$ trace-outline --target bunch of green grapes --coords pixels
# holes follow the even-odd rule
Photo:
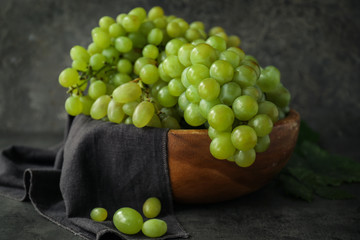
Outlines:
[[[290,92],[280,83],[280,71],[272,65],[262,68],[254,57],[246,54],[240,47],[240,38],[234,35],[228,36],[223,28],[216,26],[206,32],[204,24],[198,20],[189,24],[183,19],[172,15],[167,17],[161,7],[153,7],[147,12],[142,7],[132,9],[128,14],[123,13],[114,18],[105,15],[99,21],[99,26],[91,30],[92,42],[86,49],[81,46],[74,46],[70,51],[73,66],[62,71],[59,77],[60,85],[68,89],[69,96],[65,103],[65,109],[72,117],[81,114],[89,115],[94,119],[100,119],[117,123],[133,124],[137,127],[154,127],[176,129],[188,127],[207,128],[211,139],[210,152],[216,159],[227,159],[242,167],[250,166],[255,160],[257,152],[265,152],[270,143],[269,135],[275,122],[284,117],[289,110]]]

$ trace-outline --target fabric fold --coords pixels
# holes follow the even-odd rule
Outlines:
[[[151,128],[140,129],[131,125],[119,124],[94,120],[84,115],[80,115],[70,121],[69,130],[63,145],[57,151],[43,149],[14,146],[1,152],[0,163],[0,194],[21,201],[29,199],[39,213],[51,221],[81,237],[88,239],[147,239],[141,232],[135,235],[126,235],[119,232],[112,223],[112,217],[116,210],[122,207],[131,207],[142,213],[142,205],[148,197],[158,197],[162,204],[162,210],[158,218],[165,220],[168,225],[168,233],[159,239],[182,238],[188,238],[188,234],[177,220],[173,208],[173,202],[167,162],[167,129]],[[102,206],[108,210],[108,219],[101,223],[92,221],[89,216],[91,209]]]

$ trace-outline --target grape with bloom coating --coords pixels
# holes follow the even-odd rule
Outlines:
[[[150,219],[146,221],[145,221],[142,227],[142,231],[144,235],[151,238],[155,238],[163,236],[167,231],[167,225],[165,221],[158,219]]]
[[[160,213],[161,209],[161,203],[159,199],[155,197],[150,197],[144,202],[143,207],[143,212],[145,217],[149,218],[153,218],[157,217]]]
[[[90,211],[90,216],[92,220],[99,222],[101,222],[105,221],[108,215],[107,210],[105,208],[101,208],[100,207],[92,209],[91,213]]]
[[[128,207],[125,207],[118,209],[113,216],[113,222],[115,226],[120,232],[131,235],[138,233],[142,229],[143,223],[143,219],[139,212],[134,209]]]

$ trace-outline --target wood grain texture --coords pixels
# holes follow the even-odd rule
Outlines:
[[[205,203],[218,202],[236,198],[255,191],[267,184],[285,165],[289,159],[296,144],[300,125],[300,116],[295,110],[291,110],[288,116],[276,123],[270,136],[271,141],[269,149],[263,153],[258,153],[254,164],[247,168],[243,168],[239,167],[234,163],[224,160],[218,160],[213,157],[209,150],[209,145],[211,141],[207,134],[207,130],[170,130],[168,134],[168,155],[170,178],[175,201],[185,203]]]

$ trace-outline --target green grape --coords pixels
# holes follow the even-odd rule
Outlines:
[[[149,44],[145,46],[142,51],[143,56],[148,58],[157,59],[157,58],[159,55],[159,50],[156,46],[152,44]]]
[[[106,57],[103,55],[99,53],[96,53],[90,57],[89,64],[93,70],[98,70],[102,68],[105,64],[106,60]]]
[[[123,58],[127,59],[131,62],[135,62],[137,59],[141,57],[141,53],[133,49],[130,51],[122,54]]]
[[[130,38],[123,36],[119,36],[121,37],[116,38],[115,43],[115,47],[118,51],[122,53],[126,53],[131,51],[133,47],[133,43]]]
[[[120,36],[125,36],[126,32],[124,28],[123,28],[121,24],[117,23],[113,23],[113,24],[109,26],[109,33],[110,37],[116,38]]]
[[[205,30],[205,27],[203,22],[199,21],[195,21],[191,23],[189,27],[192,28]]]
[[[95,80],[97,81],[92,82],[89,87],[88,91],[88,95],[94,100],[95,100],[101,96],[105,95],[107,91],[106,86],[106,84],[104,82],[100,80]]]
[[[133,48],[137,48],[142,49],[147,43],[147,39],[145,35],[144,35],[140,32],[133,32],[128,34],[128,38],[133,42]]]
[[[262,91],[260,89],[256,87],[256,85],[254,86],[250,86],[243,88],[242,94],[245,95],[253,97],[255,100],[259,102],[262,99],[263,95]]]
[[[129,124],[127,125],[132,124],[133,124],[132,119],[132,117],[128,116],[130,117],[128,117],[124,120],[124,124]]]
[[[166,83],[168,82],[161,81],[163,80],[158,80],[157,82],[152,85],[151,84],[150,92],[151,96],[156,99],[157,99],[158,93],[162,87],[169,85]]]
[[[177,110],[174,108],[166,108],[164,107],[160,109],[160,116],[162,119],[168,116],[172,116],[173,117],[178,121],[182,120],[181,119],[179,115],[178,114]]]
[[[232,107],[236,118],[242,121],[247,121],[254,117],[257,114],[258,110],[258,104],[256,100],[253,97],[245,95],[244,95],[237,97],[234,101]]]
[[[185,67],[181,64],[177,56],[173,55],[172,55],[170,56],[169,56],[162,62],[163,66],[163,70],[164,70],[166,74],[172,78],[180,77]]]
[[[137,18],[139,18],[141,22],[144,21],[147,15],[146,10],[144,8],[140,7],[137,7],[133,9],[127,14],[131,15],[135,15],[139,17]]]
[[[227,132],[224,132],[219,134],[211,141],[210,146],[210,152],[215,158],[220,159],[225,159],[229,158],[234,155],[234,154],[236,150],[232,143],[231,138],[231,134]]]
[[[136,127],[141,128],[145,126],[149,123],[153,116],[155,111],[154,106],[153,104],[147,101],[143,101],[137,105],[133,113],[132,118],[133,123]]]
[[[229,82],[233,79],[234,73],[234,69],[232,65],[228,62],[223,60],[217,60],[211,65],[210,70],[210,76],[216,80],[222,85],[225,83]]]
[[[104,95],[96,99],[92,106],[90,110],[90,116],[94,119],[98,120],[103,118],[107,115],[107,111],[110,100],[111,102],[111,97],[107,95]]]
[[[107,115],[109,119],[109,121],[116,123],[121,123],[124,118],[125,114],[122,108],[124,104],[118,103],[112,99],[109,103],[107,111]]]
[[[136,100],[141,96],[142,92],[142,91],[139,85],[133,82],[130,82],[123,84],[116,88],[113,92],[113,98],[116,102],[123,103],[131,102]]]
[[[81,60],[74,60],[72,63],[72,68],[73,68],[80,71],[86,72],[87,70],[88,65],[85,61]]]
[[[67,88],[78,83],[80,80],[80,78],[78,72],[77,73],[76,69],[70,68],[66,68],[60,73],[59,77],[59,81],[60,85],[66,88]]]
[[[148,19],[146,20],[140,25],[139,32],[141,32],[144,36],[148,36],[148,35],[152,29],[154,29],[156,27],[153,21],[152,21]]]
[[[176,129],[180,129],[181,127],[177,119],[171,116],[169,116],[165,117],[162,121],[162,126],[163,128]]]
[[[133,70],[136,75],[139,75],[142,68],[144,66],[148,64],[152,64],[155,65],[156,63],[157,62],[153,59],[145,57],[141,57],[137,59],[134,64]]]
[[[102,49],[102,48],[99,47],[93,42],[89,44],[87,50],[90,56],[94,55],[96,53],[101,53]]]
[[[134,15],[127,14],[122,20],[121,23],[124,29],[128,32],[135,32],[139,29],[141,24],[141,20],[138,16]]]
[[[231,133],[232,127],[231,125],[228,129],[227,129],[223,131],[218,131],[210,126],[208,128],[208,135],[210,138],[212,140],[220,134],[226,132],[227,132]]]
[[[123,19],[127,14],[123,13],[119,14],[118,14],[116,18],[116,22],[120,24],[121,24]]]
[[[172,21],[177,23],[181,30],[181,35],[182,35],[189,29],[189,25],[185,20],[181,18],[178,18]]]
[[[213,36],[209,37],[206,41],[207,45],[208,44],[219,51],[225,51],[226,49],[226,42],[222,37],[216,36]]]
[[[192,85],[191,85],[186,89],[185,93],[186,97],[190,102],[195,103],[199,103],[201,99],[196,86]]]
[[[110,63],[111,64],[112,64],[118,61],[120,54],[118,50],[113,47],[109,47],[107,48],[102,51],[102,55],[104,55],[106,59],[106,62]]]
[[[207,101],[211,101],[217,99],[220,93],[220,86],[218,82],[215,79],[211,78],[207,78],[203,80],[202,80],[198,86],[198,93],[201,98],[207,100]]]
[[[221,103],[219,99],[216,99],[212,101],[207,101],[203,99],[201,99],[199,104],[200,112],[203,117],[207,119],[209,113],[212,107]]]
[[[118,209],[115,213],[113,217],[113,222],[115,226],[120,232],[131,235],[138,233],[142,228],[143,224],[143,219],[139,212],[131,208],[127,207],[123,207],[123,208]]]
[[[219,60],[223,60],[228,62],[232,65],[234,69],[238,67],[240,63],[240,56],[236,53],[232,51],[228,50],[221,52],[219,56]]]
[[[110,35],[106,32],[102,30],[98,30],[92,35],[92,39],[95,44],[99,47],[103,49],[104,49],[110,46],[111,42],[111,40]]]
[[[272,66],[267,66],[261,73],[261,74],[257,82],[257,84],[263,92],[269,92],[275,90],[278,86],[280,82],[280,73],[278,69],[276,67]]]
[[[117,64],[117,69],[119,73],[123,73],[128,74],[132,73],[133,67],[131,61],[127,59],[123,58],[119,60]]]
[[[210,125],[210,126],[219,131],[223,131],[233,124],[234,120],[234,113],[231,108],[226,105],[222,104],[218,104],[211,108],[207,118]]]
[[[257,136],[255,130],[251,127],[247,125],[240,125],[233,129],[232,133],[231,134],[231,140],[236,149],[244,151],[246,151],[254,148],[257,142]]]
[[[159,76],[158,69],[155,65],[151,64],[145,64],[141,69],[139,76],[144,83],[147,84],[153,84],[157,81],[159,80]]]
[[[275,104],[269,101],[263,101],[258,104],[258,114],[267,114],[271,119],[273,123],[277,122],[279,118],[279,113],[278,109]]]
[[[252,165],[255,161],[256,157],[256,153],[254,149],[250,149],[245,151],[239,150],[235,153],[234,158],[236,164],[241,167],[248,167]]]
[[[240,62],[245,58],[245,54],[243,50],[241,48],[237,47],[230,47],[226,50],[229,51],[233,52],[237,54],[238,54],[240,58]]]
[[[163,29],[165,29],[167,24],[167,22],[166,17],[160,17],[162,18],[157,18],[153,20],[154,24],[155,24],[156,28]]]
[[[199,30],[194,28],[190,28],[186,30],[185,34],[185,38],[190,42],[194,42],[196,40],[201,38],[201,34]]]
[[[148,13],[148,17],[151,21],[152,20],[159,18],[162,18],[164,15],[164,10],[159,6],[154,6],[156,7],[152,7],[149,11]]]
[[[217,58],[216,50],[212,47],[209,45],[205,43],[201,43],[197,45],[196,45],[190,54],[190,59],[192,64],[202,64],[208,67],[212,66],[211,65]]]
[[[210,76],[209,68],[206,66],[202,64],[194,64],[188,68],[186,75],[188,82],[193,85],[198,86],[201,81],[206,78],[209,78]]]
[[[227,46],[230,47],[237,47],[241,44],[241,40],[238,36],[234,35],[232,35],[228,37]]]
[[[178,52],[181,47],[185,44],[181,39],[177,38],[171,40],[166,44],[165,48],[165,52],[167,56],[174,55],[178,55]]]
[[[117,74],[113,75],[111,81],[114,86],[117,87],[123,84],[131,81],[132,79],[128,74],[122,73],[115,73]]]
[[[83,107],[81,100],[80,102],[80,97],[76,96],[71,96],[67,98],[65,102],[65,109],[68,114],[74,116],[78,115],[82,113]]]
[[[99,21],[99,24],[100,28],[106,31],[109,29],[110,25],[113,25],[111,24],[115,23],[115,21],[112,17],[106,16],[102,17],[101,17]]]
[[[169,93],[174,96],[177,97],[181,95],[186,89],[183,85],[180,79],[178,78],[173,78],[168,84]]]
[[[232,106],[233,103],[236,98],[240,96],[242,92],[241,88],[237,83],[233,82],[227,82],[229,83],[225,83],[222,87],[221,85],[221,90],[219,96],[220,101],[224,104],[229,105],[227,106]]]
[[[164,70],[163,65],[161,62],[158,67],[159,75],[160,79],[164,81],[165,82],[169,82],[172,78],[166,74]]]
[[[190,60],[190,56],[191,52],[194,47],[195,46],[190,43],[185,43],[179,48],[177,53],[178,57],[179,60],[182,65],[186,67],[191,66],[192,64]]]
[[[134,102],[128,102],[124,104],[123,104],[122,108],[125,114],[129,116],[132,116],[134,111],[135,111],[136,106],[140,103],[136,101],[132,101]]]
[[[155,28],[151,30],[147,36],[147,40],[149,44],[158,45],[162,42],[163,38],[163,33],[159,28]]]
[[[142,231],[145,236],[152,238],[157,238],[163,236],[167,231],[167,225],[165,221],[158,219],[152,219],[145,221],[142,227]]]
[[[155,197],[150,197],[144,202],[143,207],[143,213],[145,217],[149,218],[153,218],[157,217],[160,213],[161,209],[161,203],[159,199]]]
[[[221,32],[225,32],[225,31],[222,27],[218,26],[216,26],[212,27],[209,31],[209,35],[212,36],[217,34]]]
[[[187,76],[187,72],[190,67],[186,67],[183,71],[181,75],[181,82],[185,88],[189,87],[191,85],[188,81]]]
[[[185,110],[190,103],[190,102],[186,97],[185,92],[184,92],[179,96],[178,100],[178,104],[181,110],[184,111],[185,111]]]
[[[160,119],[157,114],[153,114],[152,118],[151,119],[147,125],[146,126],[150,127],[161,128],[162,126],[161,120]]]
[[[77,45],[73,47],[72,47],[70,51],[70,55],[72,60],[80,60],[86,63],[88,63],[90,56],[87,50],[84,47]]]
[[[216,33],[216,34],[212,36],[218,36],[224,39],[226,43],[228,41],[228,37],[226,33],[224,32],[218,32],[220,33]]]
[[[91,97],[87,95],[85,96],[81,96],[80,99],[83,108],[82,109],[82,114],[86,115],[90,115],[90,110],[92,105],[94,101]]]
[[[280,83],[280,86],[274,90],[266,93],[266,98],[270,101],[277,105],[278,107],[283,108],[287,107],[289,105],[291,97],[291,95],[288,89],[287,89],[283,86]]]
[[[105,221],[108,215],[107,210],[104,208],[97,207],[97,208],[92,209],[90,213],[90,215],[91,219],[98,222],[102,222]]]
[[[168,24],[166,27],[166,31],[168,35],[172,38],[175,38],[181,36],[182,32],[182,30],[178,23],[174,21],[173,21],[169,23]]]
[[[269,135],[267,135],[263,137],[258,137],[257,143],[255,147],[254,148],[255,151],[258,152],[264,152],[269,148],[270,144],[270,139]]]
[[[271,119],[268,115],[264,114],[258,114],[249,121],[248,124],[250,126],[254,129],[258,137],[263,137],[267,135],[271,132],[273,127],[273,123]]]
[[[189,103],[191,104],[188,104],[184,111],[184,118],[187,123],[192,126],[199,126],[205,123],[206,122],[206,118],[203,117],[200,112],[199,105],[194,103]]]
[[[159,91],[157,95],[157,99],[160,104],[165,107],[172,107],[176,105],[177,101],[177,97],[174,96],[170,94],[168,87],[169,86],[163,86]]]

